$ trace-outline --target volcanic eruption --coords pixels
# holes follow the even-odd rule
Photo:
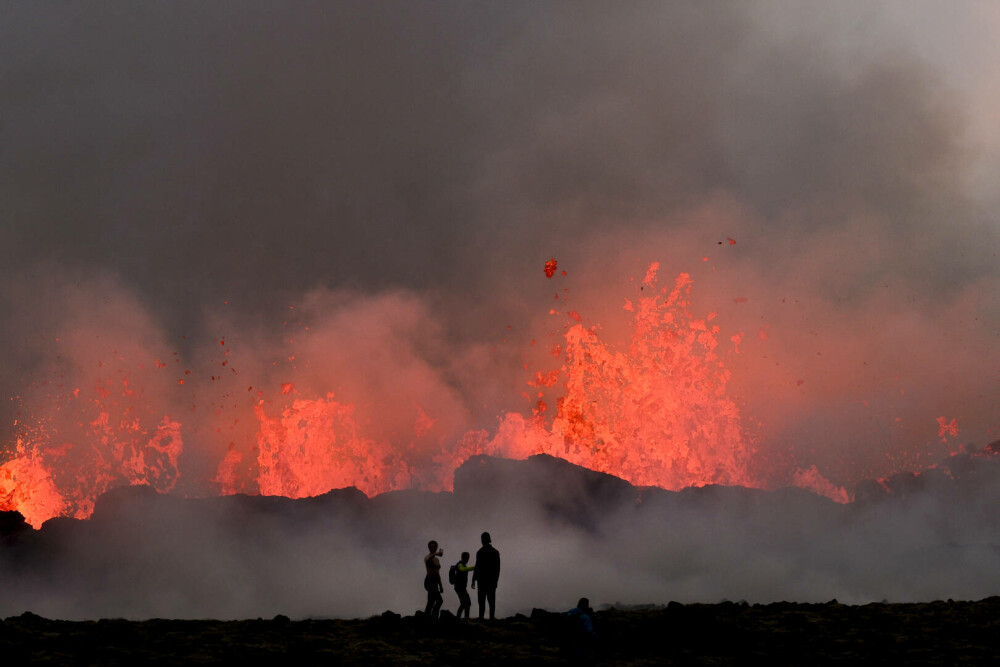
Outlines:
[[[286,7],[225,1],[147,5],[117,2],[58,16],[44,3],[6,5],[0,32],[0,384],[0,507],[28,518],[27,549],[0,557],[0,571],[32,600],[58,599],[81,614],[117,612],[111,595],[84,610],[57,589],[63,573],[83,598],[114,579],[118,556],[137,555],[125,579],[158,581],[134,613],[195,613],[215,597],[234,596],[222,613],[258,613],[301,596],[303,613],[320,613],[342,587],[359,586],[341,611],[373,610],[365,592],[406,564],[393,553],[436,537],[449,552],[486,528],[451,502],[470,461],[498,474],[556,457],[572,467],[571,480],[611,474],[623,491],[610,515],[560,524],[564,504],[542,496],[516,516],[485,513],[502,548],[526,554],[519,584],[555,597],[599,580],[631,602],[646,595],[852,597],[971,594],[994,585],[987,564],[997,539],[987,502],[1000,405],[1000,274],[997,270],[997,14],[984,6],[719,4],[487,3],[318,3]],[[263,530],[274,542],[259,544],[240,521],[248,507],[267,513],[293,502],[337,515],[305,538],[278,518]],[[343,555],[332,577],[259,578],[261,588],[238,598],[245,573],[319,571],[331,551]],[[189,600],[170,599],[174,578],[192,583]],[[543,553],[566,564],[553,583]],[[629,567],[619,562],[611,543],[627,543]],[[360,536],[340,553],[332,534]],[[814,526],[847,536],[833,545]],[[379,599],[405,604],[390,586]]]
[[[738,405],[727,389],[728,373],[718,349],[720,330],[713,313],[699,318],[690,313],[691,276],[680,273],[672,286],[658,287],[659,263],[652,263],[642,279],[637,294],[624,300],[622,315],[629,320],[629,339],[619,346],[603,340],[600,325],[587,325],[575,310],[549,312],[566,323],[551,335],[550,364],[527,378],[523,395],[533,405],[530,413],[509,412],[498,416],[496,431],[470,430],[449,442],[434,430],[439,417],[414,404],[411,429],[386,435],[370,429],[371,419],[359,418],[355,404],[338,399],[332,384],[321,394],[299,390],[295,365],[284,369],[288,377],[276,387],[259,377],[239,375],[249,398],[227,410],[217,406],[208,423],[195,422],[216,441],[209,448],[224,453],[210,481],[222,495],[243,492],[301,498],[351,486],[371,495],[407,488],[450,489],[453,471],[470,456],[484,454],[518,458],[545,453],[643,485],[672,489],[711,484],[758,486],[769,483],[751,473],[754,452],[751,437],[744,432]],[[115,486],[143,484],[171,493],[178,485],[186,435],[183,414],[171,417],[169,402],[144,380],[174,374],[180,387],[208,374],[210,383],[234,384],[240,356],[231,354],[223,337],[213,370],[183,369],[175,353],[171,362],[113,350],[114,364],[98,361],[88,387],[45,378],[31,388],[45,400],[35,403],[37,412],[20,416],[15,455],[1,467],[3,509],[20,511],[35,527],[55,516],[89,517],[97,496]],[[249,437],[236,443],[239,422],[249,422]],[[220,405],[221,401],[205,405],[192,404],[191,413]],[[545,276],[553,278],[556,260],[545,264]],[[558,304],[568,308],[564,292]],[[308,325],[297,336],[309,337]]]

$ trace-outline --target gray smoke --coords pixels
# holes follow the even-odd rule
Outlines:
[[[282,381],[353,402],[379,436],[399,431],[420,404],[450,443],[472,428],[493,429],[504,410],[526,410],[522,396],[532,338],[547,341],[552,293],[568,287],[571,306],[613,337],[625,336],[621,305],[650,261],[660,261],[664,280],[683,271],[694,276],[693,311],[716,314],[726,336],[744,332],[739,354],[726,356],[735,393],[767,466],[816,469],[837,485],[931,463],[961,445],[998,439],[1000,276],[996,259],[1000,141],[992,111],[1000,100],[994,6],[971,3],[667,3],[305,2],[283,7],[270,2],[0,3],[0,381],[3,457],[12,457],[18,430],[34,420],[72,429],[66,414],[52,414],[52,392],[82,391],[126,372],[151,405],[151,419],[167,414],[185,424],[181,492],[203,494],[231,436],[218,437],[210,414],[247,413],[249,385],[275,391]],[[552,256],[569,275],[547,282],[541,267]],[[938,417],[958,420],[959,435],[939,434]],[[233,354],[222,384],[220,339]],[[169,374],[151,371],[156,360],[169,362]]]
[[[422,557],[431,538],[444,548],[442,575],[463,551],[477,552],[480,531],[489,530],[503,561],[497,599],[501,617],[530,612],[531,608],[567,609],[582,595],[599,604],[663,604],[730,600],[865,603],[887,599],[895,602],[983,598],[1000,591],[1000,576],[994,566],[1000,538],[995,512],[998,461],[964,456],[952,459],[939,474],[894,479],[892,494],[877,493],[845,506],[798,488],[767,491],[730,487],[707,487],[674,492],[636,487],[544,456],[520,462],[474,458],[457,473],[455,493],[395,492],[370,499],[352,488],[302,500],[238,496],[202,499],[169,498],[142,488],[119,489],[103,496],[91,520],[54,519],[37,531],[7,532],[0,557],[1,617],[29,611],[52,618],[252,617],[365,617],[387,610],[409,615],[424,605]],[[458,598],[446,583],[445,608],[454,612]]]

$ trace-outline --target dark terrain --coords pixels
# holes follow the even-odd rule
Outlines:
[[[864,605],[776,603],[752,606],[734,603],[681,605],[676,603],[657,609],[598,611],[597,616],[598,643],[587,649],[567,640],[564,615],[540,610],[493,622],[461,621],[449,616],[429,625],[420,615],[401,617],[390,612],[365,620],[290,620],[282,616],[269,620],[220,621],[202,620],[107,620],[76,622],[47,620],[29,613],[5,619],[0,627],[0,652],[6,664],[93,665],[151,665],[232,664],[252,661],[302,665],[566,664],[581,660],[594,664],[638,665],[655,664],[748,664],[756,658],[778,664],[985,664],[994,662],[1000,649],[1000,597],[974,602],[936,602],[916,604],[870,604]]]

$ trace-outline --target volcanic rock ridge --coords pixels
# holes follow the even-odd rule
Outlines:
[[[670,491],[654,487],[637,487],[618,477],[585,468],[556,457],[540,454],[521,461],[480,455],[471,457],[455,471],[453,493],[435,493],[412,490],[395,491],[369,498],[355,488],[336,489],[315,497],[296,499],[274,496],[239,495],[181,499],[140,485],[112,489],[98,497],[91,519],[79,520],[61,517],[48,520],[37,533],[52,535],[81,529],[76,525],[106,526],[147,520],[152,516],[172,515],[179,520],[204,516],[238,516],[266,523],[294,526],[321,517],[346,516],[378,522],[379,517],[434,513],[453,514],[453,507],[461,507],[464,515],[512,514],[532,508],[548,520],[587,530],[596,529],[602,518],[623,510],[637,512],[681,506],[722,509],[728,506],[768,506],[778,511],[789,502],[805,503],[828,512],[838,512],[837,504],[808,490],[794,487],[769,490],[713,485]],[[1000,440],[980,450],[956,454],[921,472],[907,472],[876,480],[864,480],[856,485],[854,500],[838,510],[849,513],[854,508],[924,497],[964,505],[995,500],[1000,488]],[[0,512],[0,540],[6,545],[29,538],[32,531],[19,512]]]

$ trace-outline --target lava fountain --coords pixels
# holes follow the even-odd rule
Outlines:
[[[468,451],[517,458],[545,452],[597,471],[607,472],[636,484],[673,489],[710,484],[759,486],[749,471],[754,449],[742,428],[739,408],[726,390],[730,375],[717,352],[720,327],[711,323],[715,316],[696,318],[689,312],[690,275],[681,273],[671,287],[657,287],[658,262],[651,264],[642,283],[642,294],[637,300],[625,299],[624,310],[631,315],[631,337],[622,350],[602,340],[599,326],[586,327],[576,310],[566,315],[574,324],[565,331],[562,344],[552,348],[560,367],[537,372],[529,384],[536,392],[536,406],[531,417],[508,413],[503,417],[495,438],[481,432]],[[549,404],[556,405],[550,417]],[[739,334],[731,342],[739,343]]]
[[[209,481],[221,494],[248,493],[302,498],[353,485],[369,495],[405,488],[449,490],[454,470],[472,454],[487,454],[519,459],[542,452],[640,484],[672,489],[711,484],[766,486],[773,481],[753,473],[756,450],[742,423],[740,409],[726,387],[730,377],[720,348],[721,330],[712,313],[700,318],[690,312],[691,277],[683,272],[668,286],[658,285],[659,263],[652,263],[633,297],[625,299],[622,312],[631,323],[627,342],[611,344],[575,310],[550,313],[567,317],[547,367],[532,369],[526,382],[530,409],[500,414],[495,429],[467,428],[461,437],[447,439],[436,433],[437,416],[421,405],[414,405],[409,433],[373,431],[370,422],[359,418],[355,404],[328,390],[314,395],[298,389],[294,376],[272,388],[249,387],[244,403],[243,439],[228,439],[220,409],[215,428],[185,425],[177,415],[168,415],[153,395],[136,386],[127,372],[100,378],[91,389],[49,388],[47,415],[24,415],[0,471],[0,509],[20,511],[35,528],[52,516],[89,517],[96,497],[113,486],[147,483],[163,493],[177,489],[183,445],[193,429],[201,440],[214,431],[217,451],[224,452]],[[835,497],[843,490],[827,488],[817,471],[797,475],[797,482]],[[558,268],[554,258],[545,264],[544,274],[552,280]],[[143,369],[165,369],[160,360],[145,360]],[[727,339],[734,352],[742,337],[738,334]]]

